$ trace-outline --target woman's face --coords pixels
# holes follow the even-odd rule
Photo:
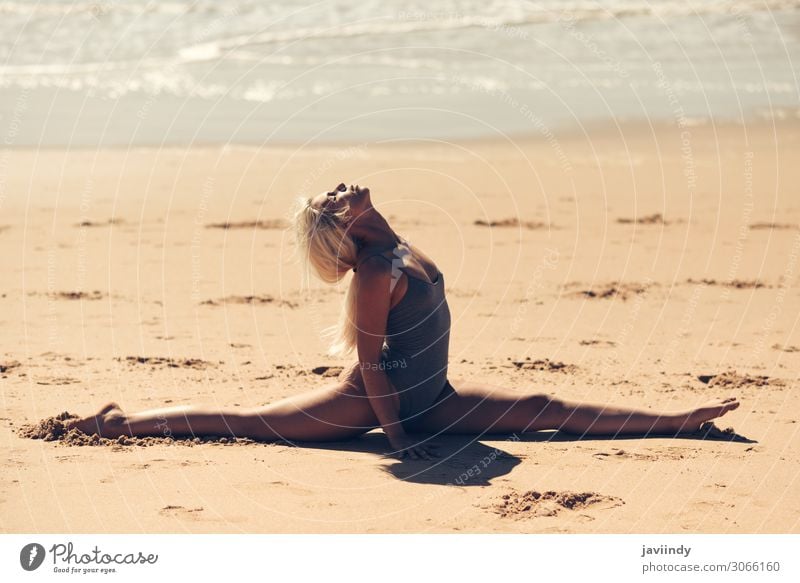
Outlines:
[[[351,217],[355,218],[367,209],[371,207],[370,192],[369,188],[361,188],[357,185],[348,186],[341,182],[337,187],[330,191],[321,193],[312,199],[311,206],[317,209],[335,210],[339,210],[343,207],[348,207],[350,212]]]

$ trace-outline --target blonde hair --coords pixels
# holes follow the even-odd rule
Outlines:
[[[350,219],[349,210],[346,206],[337,210],[317,209],[311,206],[312,199],[302,196],[297,198],[292,220],[295,242],[305,264],[310,266],[317,276],[326,283],[337,283],[345,277],[347,270],[355,267],[358,249],[348,232],[348,226]],[[353,278],[348,288],[338,323],[322,330],[322,337],[329,340],[328,354],[332,356],[345,356],[355,350],[357,338],[357,330],[355,322],[357,289],[358,278]]]

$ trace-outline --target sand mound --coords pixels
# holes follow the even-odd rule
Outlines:
[[[593,492],[583,492],[579,493],[567,491],[560,492],[548,491],[541,493],[537,491],[530,491],[522,493],[513,491],[503,495],[498,503],[493,506],[494,512],[505,518],[517,518],[555,516],[563,511],[577,511],[590,508],[595,509],[607,509],[616,507],[625,504],[622,499]]]
[[[0,363],[0,373],[5,373],[21,366],[20,362],[15,360],[11,360]]]
[[[343,372],[344,368],[340,366],[318,366],[311,369],[311,373],[325,377],[330,377],[337,378]]]
[[[771,386],[785,386],[785,382],[780,379],[776,379],[763,375],[755,376],[738,374],[736,371],[731,370],[720,374],[710,375],[698,375],[697,379],[711,387],[717,387],[731,389]]]
[[[578,367],[577,366],[547,359],[542,359],[532,360],[529,356],[524,360],[512,360],[511,364],[519,370],[528,370],[552,372],[572,373],[576,371]]]
[[[66,421],[79,418],[75,415],[65,411],[56,416],[45,419],[33,424],[22,425],[17,430],[17,435],[24,438],[48,441],[56,441],[63,445],[70,446],[133,446],[144,447],[156,445],[181,445],[190,447],[203,444],[220,445],[272,445],[273,443],[260,442],[247,438],[219,437],[195,437],[177,438],[165,436],[161,437],[138,437],[122,436],[115,438],[105,438],[95,434],[89,435],[76,429],[69,429]]]
[[[78,417],[68,412],[62,412],[59,415],[45,419],[34,424],[24,425],[17,430],[18,434],[22,437],[33,439],[41,439],[47,441],[52,441],[61,439],[67,433],[67,428],[64,422],[69,419],[76,419]]]

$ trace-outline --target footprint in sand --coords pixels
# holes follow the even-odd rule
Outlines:
[[[297,308],[300,304],[286,300],[279,299],[268,295],[251,295],[237,296],[235,295],[215,300],[206,300],[201,302],[201,305],[217,306],[222,305],[251,305],[255,306],[272,305],[291,308]]]
[[[579,343],[582,346],[601,346],[612,347],[617,345],[614,341],[591,339],[593,340],[580,340]]]
[[[616,223],[620,224],[653,225],[667,225],[684,222],[679,220],[666,221],[661,213],[655,213],[653,214],[635,218],[618,218]]]
[[[501,496],[499,500],[490,506],[488,509],[504,518],[521,519],[540,517],[553,517],[563,512],[575,513],[590,510],[604,510],[613,508],[623,505],[624,501],[620,498],[592,492],[548,491],[544,492],[530,491],[522,493],[513,490]]]
[[[758,222],[750,225],[750,230],[793,230],[798,228],[798,226],[794,224],[784,223]]]
[[[459,298],[473,298],[483,296],[479,291],[475,290],[453,289],[448,287],[446,291],[448,296]]]
[[[642,461],[673,460],[678,460],[697,457],[695,452],[681,448],[675,448],[667,447],[656,449],[646,449],[647,453],[632,452],[622,449],[611,448],[610,450],[599,451],[592,454],[595,459],[601,461],[630,460]]]
[[[230,222],[214,223],[206,225],[206,228],[213,229],[233,230],[246,229],[264,229],[268,230],[275,229],[284,229],[289,225],[285,221],[278,219],[270,219],[268,220],[258,220],[250,221]]]
[[[199,520],[203,519],[204,507],[199,507],[189,508],[178,505],[167,505],[160,510],[159,514],[166,517],[170,517],[182,519],[186,519]]]
[[[118,357],[114,359],[132,365],[148,365],[154,368],[165,366],[171,368],[188,368],[198,370],[204,370],[210,367],[217,366],[213,363],[195,358],[177,359],[162,357],[129,356],[125,357]]]
[[[124,220],[120,218],[113,218],[102,221],[98,221],[84,220],[74,226],[79,227],[90,228],[99,227],[103,227],[115,225],[120,225],[124,224]]]
[[[780,351],[789,353],[793,353],[800,352],[800,347],[792,345],[781,345],[776,343],[771,346],[772,349]],[[1,365],[0,366],[0,372],[2,372]]]
[[[632,296],[642,294],[647,291],[647,286],[640,284],[626,284],[620,283],[616,284],[610,283],[586,290],[580,290],[572,293],[571,296],[593,299],[603,299],[618,298],[623,300],[627,300]]]
[[[89,291],[90,292],[80,291],[61,291],[44,294],[53,299],[75,301],[82,300],[93,301],[100,300],[108,296],[99,290]],[[37,293],[33,291],[31,295],[35,295]]]
[[[769,288],[774,287],[755,280],[741,280],[735,279],[727,281],[721,281],[706,278],[698,280],[690,278],[686,280],[686,284],[697,284],[735,289],[752,289]]]
[[[521,221],[516,218],[505,218],[507,219],[493,220],[486,221],[488,220],[479,219],[475,220],[473,224],[477,226],[500,227],[512,227],[522,228],[530,230],[538,230],[555,228],[553,226],[546,223],[534,221]]]
[[[577,366],[547,359],[532,360],[529,356],[524,360],[512,360],[510,365],[519,370],[527,370],[553,372],[566,373],[572,373],[578,370]],[[510,368],[507,364],[505,367]]]
[[[58,386],[76,384],[82,382],[78,379],[70,377],[41,377],[35,380],[36,384],[41,385],[53,385]]]

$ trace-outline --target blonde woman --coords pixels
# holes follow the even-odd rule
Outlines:
[[[114,403],[104,406],[98,414],[73,423],[79,430],[108,437],[161,435],[182,436],[232,436],[266,440],[315,441],[346,440],[378,427],[383,430],[396,456],[420,459],[436,455],[428,438],[411,437],[420,434],[470,433],[517,433],[555,429],[579,435],[672,434],[694,432],[705,422],[740,406],[735,398],[712,401],[701,407],[677,412],[660,412],[569,402],[541,393],[520,394],[491,384],[448,379],[448,352],[451,318],[445,294],[445,277],[428,256],[395,232],[372,203],[370,189],[339,184],[336,188],[312,198],[299,198],[293,226],[299,247],[314,273],[326,282],[335,283],[353,271],[341,319],[332,330],[331,354],[345,355],[356,351],[358,360],[330,385],[249,410],[209,410],[193,406],[125,413]]]

